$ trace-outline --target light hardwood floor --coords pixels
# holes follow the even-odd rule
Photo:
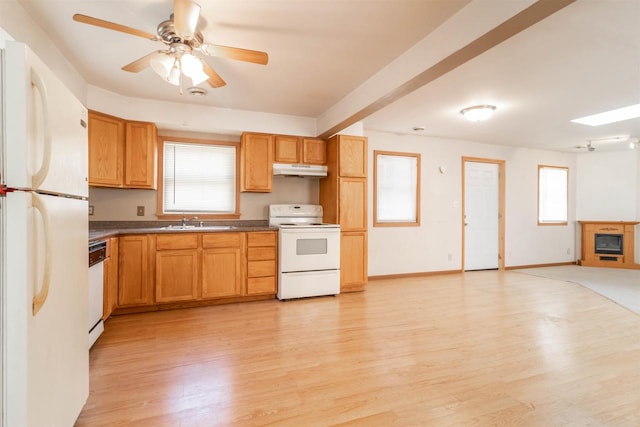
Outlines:
[[[91,353],[91,394],[76,426],[242,426],[265,425],[304,426],[410,426],[640,426],[640,316],[576,284],[561,282],[517,273],[492,271],[370,282],[366,292],[286,302],[268,301],[112,317]]]

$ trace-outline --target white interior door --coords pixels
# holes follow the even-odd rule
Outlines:
[[[465,181],[464,220],[465,226],[464,233],[465,238],[464,271],[472,270],[495,269],[499,268],[499,165],[495,163],[488,163],[465,161]]]

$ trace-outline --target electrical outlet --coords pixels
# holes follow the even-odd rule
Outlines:
[[[448,254],[448,261],[452,261],[452,254]]]
[[[568,255],[571,254],[571,249],[569,248],[567,248],[567,252],[566,252]]]
[[[137,206],[137,216],[144,216],[145,214],[145,207],[143,206]]]
[[[89,205],[88,210],[88,215],[94,215],[94,207],[93,205]]]

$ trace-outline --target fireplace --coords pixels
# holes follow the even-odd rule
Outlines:
[[[640,221],[580,221],[582,238],[581,239],[581,257],[578,264],[585,266],[640,269],[640,263],[635,263],[635,250],[636,240],[635,235],[636,227]]]
[[[623,255],[623,234],[600,234],[596,233],[594,237],[595,254]]]

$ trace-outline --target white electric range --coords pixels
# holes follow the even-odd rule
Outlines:
[[[277,298],[281,300],[316,296],[340,294],[340,226],[336,224],[327,224],[322,222],[323,210],[321,205],[310,205],[278,204],[269,206],[269,225],[279,227],[278,284]]]

